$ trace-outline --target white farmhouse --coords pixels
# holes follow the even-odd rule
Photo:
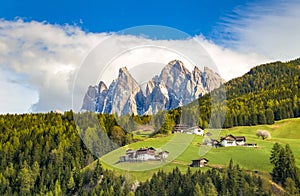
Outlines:
[[[220,145],[225,147],[232,146],[236,146],[236,142],[235,137],[231,135],[228,135],[224,137],[221,137],[220,141]]]
[[[220,145],[225,147],[234,146],[244,146],[246,139],[244,136],[236,136],[236,137],[230,134],[231,135],[224,136],[226,137],[221,137],[220,141]]]
[[[140,149],[136,151],[136,159],[139,160],[154,160],[155,158],[155,151],[157,151],[153,148],[151,147],[149,148],[140,148]]]

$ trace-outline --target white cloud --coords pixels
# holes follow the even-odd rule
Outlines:
[[[1,82],[5,82],[1,89],[1,94],[3,97],[0,103],[1,113],[12,112],[24,113],[24,108],[30,108],[33,101],[36,101],[36,94],[38,94],[38,101],[32,106],[31,111],[46,111],[60,109],[62,110],[71,108],[70,87],[72,79],[75,71],[83,58],[87,53],[104,35],[100,34],[96,35],[83,32],[82,30],[75,26],[64,26],[52,25],[45,23],[33,22],[25,22],[21,20],[13,21],[7,21],[2,19],[0,22],[0,66],[1,70],[10,70],[10,75],[7,77],[15,77],[19,75],[26,75],[26,84],[30,85],[30,92],[27,88],[23,88],[21,82],[13,84],[9,79]],[[24,105],[19,109],[11,109],[13,105]],[[1,71],[3,75],[8,73]],[[10,88],[17,85],[18,88]],[[30,98],[31,101],[23,101]],[[34,95],[27,95],[30,93]]]
[[[298,43],[300,39],[300,2],[295,0],[283,1],[268,1],[264,3],[260,3],[250,4],[246,7],[241,7],[236,9],[234,14],[230,17],[225,18],[223,26],[223,32],[225,35],[229,35],[226,39],[229,37],[235,38],[232,40],[225,40],[225,45],[229,46],[238,51],[247,52],[255,52],[265,56],[269,59],[283,60],[284,61],[299,57],[300,45]]]

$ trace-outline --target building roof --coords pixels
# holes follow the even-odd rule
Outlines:
[[[220,138],[221,141],[226,140],[236,140],[236,139],[233,135],[229,134],[231,135],[227,135],[225,136]]]
[[[152,147],[150,147],[146,149],[155,151],[157,150]]]
[[[246,141],[246,140],[245,136],[235,136],[237,142],[238,141]]]
[[[209,162],[209,160],[205,158],[198,158],[200,159],[191,160],[193,161],[197,161],[206,160],[204,161]]]
[[[220,138],[220,141],[227,140],[234,141],[232,140],[239,141],[246,141],[246,137],[244,136],[234,136],[230,134],[228,135],[227,135],[223,137]]]
[[[154,153],[156,150],[152,147],[148,148],[141,148],[136,151],[136,154],[140,155],[141,154],[154,154]]]

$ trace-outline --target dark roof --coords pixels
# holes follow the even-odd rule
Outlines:
[[[141,148],[136,151],[136,152],[147,151],[147,149],[145,148]]]
[[[148,147],[150,148],[141,148],[136,151],[136,154],[139,154],[137,155],[142,154],[153,154],[154,152],[152,151],[157,151],[152,147]]]
[[[221,141],[226,140],[224,139],[229,140],[244,141],[246,141],[246,140],[245,136],[234,136],[230,134],[228,135],[227,135],[223,137],[220,138]]]
[[[156,151],[153,147],[149,147],[148,150],[152,150]]]
[[[237,136],[235,137],[237,141],[246,141],[246,140],[245,136]]]
[[[198,158],[200,159],[191,160],[194,161],[199,161],[204,160],[208,162],[209,162],[209,160],[205,158]]]

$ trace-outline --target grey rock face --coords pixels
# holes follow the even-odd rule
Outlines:
[[[174,60],[166,65],[158,76],[154,76],[151,81],[148,81],[145,92],[144,94],[139,85],[129,72],[126,67],[120,68],[118,78],[111,83],[108,89],[104,83],[100,82],[98,86],[90,86],[83,100],[82,110],[89,111],[93,111],[103,113],[115,113],[119,115],[132,114],[132,113],[141,115],[146,114],[154,114],[160,110],[169,110],[189,103],[218,87],[225,82],[218,74],[206,67],[204,68],[204,72],[201,72],[197,66],[191,73],[180,60]]]

